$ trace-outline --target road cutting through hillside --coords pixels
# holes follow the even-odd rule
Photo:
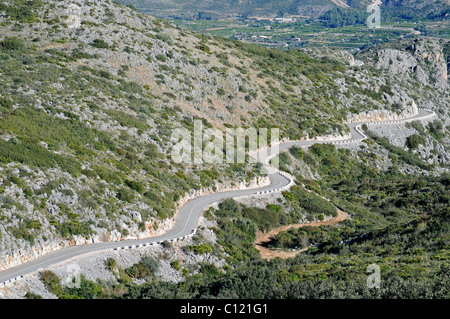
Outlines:
[[[266,260],[271,260],[277,257],[284,259],[296,257],[299,254],[307,251],[308,247],[300,249],[293,251],[286,251],[271,249],[267,248],[267,244],[281,232],[290,230],[291,229],[298,229],[304,227],[317,227],[330,225],[334,225],[342,222],[348,219],[349,215],[345,212],[337,208],[337,217],[329,220],[323,221],[319,221],[308,223],[293,224],[276,228],[265,234],[261,231],[258,232],[255,244],[257,249],[259,250],[262,258]]]

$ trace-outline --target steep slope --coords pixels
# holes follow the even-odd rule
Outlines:
[[[203,17],[217,19],[234,16],[274,17],[286,14],[307,16],[316,18],[331,10],[338,8],[353,9],[357,9],[365,12],[368,5],[374,1],[368,0],[290,0],[286,1],[268,0],[247,0],[241,1],[233,0],[227,1],[211,0],[207,1],[201,0],[121,0],[121,2],[128,5],[132,5],[143,11],[159,17],[169,18],[191,18],[201,13]],[[450,9],[447,0],[387,0],[381,2],[386,13],[396,17],[408,18],[417,17],[433,19],[437,18],[441,19],[448,15]]]
[[[272,16],[277,16],[283,13],[317,15],[338,6],[335,1],[327,0],[292,0],[284,1],[262,0],[242,0],[220,1],[216,0],[202,1],[193,1],[183,0],[179,1],[171,0],[123,0],[122,3],[129,5],[133,5],[139,9],[154,15],[161,17],[184,17],[188,18],[195,16],[200,12],[204,15],[213,18],[220,18],[232,16],[242,16],[242,15],[267,17]]]

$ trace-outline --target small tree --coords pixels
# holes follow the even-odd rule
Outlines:
[[[108,49],[109,47],[108,43],[106,42],[102,39],[96,39],[91,43],[91,47],[92,46],[96,48],[103,49]]]
[[[426,142],[426,140],[423,136],[416,134],[409,136],[406,141],[406,146],[411,150],[417,149],[419,145],[424,145]]]
[[[233,199],[226,199],[219,204],[219,209],[222,210],[235,214],[239,212],[240,211],[240,207],[238,203]]]
[[[434,120],[434,121],[428,124],[428,130],[429,130],[431,135],[438,140],[441,140],[443,136],[443,126],[442,122],[438,120]]]
[[[49,291],[57,296],[61,296],[63,292],[63,288],[59,277],[54,273],[51,271],[47,270],[40,273],[40,279],[44,284]]]
[[[136,266],[132,265],[134,266],[131,266],[126,269],[126,273],[129,277],[134,278],[138,278],[140,274],[139,271],[139,270]]]
[[[176,270],[181,270],[181,266],[179,261],[177,260],[171,263],[172,268],[174,268]]]
[[[156,273],[159,269],[159,262],[155,259],[150,256],[146,256],[141,258],[140,264],[141,264],[149,269],[152,273]]]
[[[158,61],[165,62],[167,61],[167,57],[163,54],[158,54],[155,56]]]

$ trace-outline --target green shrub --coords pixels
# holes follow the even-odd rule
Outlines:
[[[151,273],[156,273],[159,269],[160,266],[158,261],[152,257],[150,256],[144,256],[146,257],[142,257],[139,263],[140,264],[149,269]]]
[[[194,252],[192,253],[200,255],[209,254],[207,253],[211,254],[213,251],[210,245],[206,244],[201,244],[203,245],[196,245],[188,246],[188,250]]]
[[[156,36],[156,38],[160,40],[169,44],[173,43],[172,42],[171,38],[168,34],[162,33],[157,33]]]
[[[25,47],[24,41],[21,39],[19,39],[14,37],[12,38],[7,38],[0,42],[0,48],[9,51],[15,51],[24,49]]]
[[[158,61],[165,62],[167,61],[167,57],[163,54],[157,54],[155,57]]]
[[[86,237],[92,234],[93,232],[90,226],[94,222],[90,221],[81,222],[77,220],[69,220],[71,221],[60,223],[54,223],[56,227],[56,229],[62,236],[67,238],[68,237],[72,235],[80,235]]]
[[[175,262],[174,260],[171,264],[172,268],[173,268],[178,271],[181,270],[181,265],[179,261],[177,259]]]
[[[301,159],[303,157],[304,153],[302,149],[303,148],[297,147],[293,147],[289,149],[290,152],[292,156],[293,156],[297,159]]]
[[[130,180],[126,180],[125,183],[129,188],[134,190],[141,194],[143,194],[145,191],[145,187],[139,182]]]
[[[419,145],[423,145],[427,142],[426,141],[425,137],[422,136],[417,134],[415,134],[408,137],[407,138],[405,145],[411,150],[417,149]]]
[[[57,296],[61,296],[63,292],[63,287],[61,283],[60,279],[56,274],[51,271],[47,270],[46,270],[39,273],[40,277],[40,279],[44,284],[47,289],[52,293]]]
[[[200,273],[206,276],[211,277],[215,277],[221,274],[221,271],[213,264],[202,264],[200,268]]]
[[[117,267],[117,263],[115,259],[111,257],[110,257],[105,260],[105,265],[106,269],[110,270],[110,271]]]
[[[109,49],[109,44],[102,39],[96,39],[91,43],[91,47],[92,46],[96,48],[103,49]]]
[[[28,241],[29,242],[31,246],[33,246],[35,242],[35,236],[32,234],[30,232],[26,222],[20,222],[19,227],[15,227],[10,229],[13,236],[17,238],[21,238]],[[38,221],[39,224],[33,225],[39,228],[42,226]]]
[[[25,227],[29,229],[36,229],[38,230],[42,228],[42,223],[38,220],[33,220],[25,219],[23,223],[24,223]]]
[[[0,97],[0,107],[3,107],[7,109],[11,109],[12,108],[14,103],[13,102],[11,99],[4,97]]]
[[[337,217],[337,211],[335,206],[326,200],[319,196],[311,192],[309,192],[302,188],[298,187],[293,187],[291,190],[293,195],[295,196],[296,202],[298,202],[301,207],[309,213],[315,215],[324,214],[322,215]]]
[[[101,69],[98,73],[100,77],[107,79],[112,79],[113,77],[113,75],[106,71],[102,70]]]
[[[119,200],[131,203],[134,199],[135,197],[132,191],[129,190],[125,188],[120,188],[117,192],[116,196]]]
[[[129,267],[124,272],[131,278],[138,278],[140,275],[139,269],[135,266],[134,265]]]
[[[250,207],[242,207],[242,213],[243,219],[235,221],[238,227],[242,229],[246,233],[253,235],[257,234],[256,233],[252,223],[250,223],[246,220],[248,220],[254,223],[259,229],[263,231],[267,231],[276,227],[279,226],[281,218],[281,210],[262,209]]]
[[[439,141],[442,140],[443,136],[444,136],[443,131],[443,125],[441,121],[439,120],[434,120],[434,121],[429,123],[428,125],[428,129],[430,133],[435,139]]]
[[[102,287],[98,284],[93,282],[86,279],[84,275],[80,275],[80,286],[71,288],[66,287],[64,290],[64,294],[61,297],[61,299],[97,299],[102,298],[103,294]]]
[[[220,210],[229,214],[233,215],[237,214],[240,210],[240,205],[233,199],[226,199],[219,204],[219,208]]]
[[[26,299],[43,299],[43,297],[37,294],[29,292],[27,292],[25,296]]]
[[[295,199],[295,195],[293,193],[286,191],[282,192],[283,195],[286,200],[290,201],[294,201]]]
[[[212,54],[212,52],[210,48],[204,43],[200,43],[197,47],[196,45],[196,48],[205,52],[209,54]]]

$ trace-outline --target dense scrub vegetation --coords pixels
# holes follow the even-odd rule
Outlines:
[[[2,25],[8,31],[0,40],[0,132],[5,138],[0,139],[0,164],[3,168],[12,163],[29,167],[36,175],[59,170],[58,184],[67,179],[64,174],[69,174],[71,192],[63,196],[79,196],[81,205],[93,213],[88,217],[74,213],[47,199],[53,194],[60,191],[59,185],[45,185],[30,195],[24,194],[35,210],[43,214],[56,234],[68,239],[75,235],[88,237],[96,232],[90,228],[102,226],[109,231],[117,227],[114,222],[132,205],[144,204],[149,208],[139,210],[143,220],[139,224],[139,230],[145,230],[144,222],[152,219],[163,220],[173,216],[176,202],[188,192],[205,187],[214,187],[217,182],[250,180],[258,174],[258,168],[240,164],[223,165],[219,167],[203,166],[188,167],[174,163],[169,156],[172,130],[180,126],[192,130],[194,117],[183,113],[177,101],[185,93],[164,91],[156,94],[159,87],[132,81],[127,76],[131,65],[121,65],[117,73],[98,65],[106,51],[118,50],[118,45],[101,36],[82,44],[56,33],[43,37],[38,36],[27,39],[17,36],[11,24],[18,23],[24,28],[38,21],[49,24],[52,30],[68,29],[61,17],[51,18],[55,4],[38,1],[19,1],[1,1]],[[261,116],[256,112],[246,124],[266,128],[280,127],[282,136],[300,138],[308,135],[313,136],[345,130],[341,123],[347,112],[331,106],[326,96],[316,96],[311,89],[304,89],[301,98],[296,90],[305,81],[320,82],[336,90],[332,75],[347,70],[341,63],[328,58],[316,59],[302,52],[288,53],[245,44],[235,41],[221,40],[200,35],[190,36],[200,40],[195,49],[208,56],[213,56],[220,62],[208,66],[215,79],[237,72],[241,83],[237,92],[218,86],[214,91],[221,100],[234,99],[236,94],[242,95],[246,106],[262,100],[274,116]],[[171,35],[162,31],[167,22],[149,20],[151,32],[138,29],[151,39],[171,46],[168,52],[155,54],[156,65],[160,71],[155,76],[160,83],[175,77],[192,86],[186,75],[180,72],[179,64],[196,66],[212,62],[193,57],[197,52],[186,50],[181,58],[175,59],[174,52],[180,52]],[[5,196],[3,208],[17,206],[22,213],[27,209],[19,199]],[[32,243],[40,235],[38,231],[32,229],[14,233]],[[90,28],[100,28],[100,24],[85,20],[80,31]],[[267,88],[250,83],[256,72]],[[46,213],[55,206],[61,213],[50,218]],[[81,182],[91,190],[77,190],[74,185]],[[129,44],[122,51],[128,54],[136,52]],[[24,191],[31,186],[25,181],[20,187]],[[249,209],[247,214],[255,217],[259,213]],[[279,218],[272,212],[275,224]],[[194,101],[188,94],[185,101]],[[145,45],[150,48],[155,44],[150,42]],[[229,62],[237,57],[239,63]],[[168,67],[175,62],[178,68]],[[212,127],[205,119],[205,127]],[[269,221],[264,229],[274,224]],[[155,61],[149,56],[146,61]]]
[[[37,14],[36,13],[36,9],[40,8],[43,4],[43,1],[39,0],[29,1],[25,0],[21,0],[7,1],[2,0],[0,3],[0,12],[5,12],[6,16],[15,21],[20,22],[31,23],[36,21]]]
[[[12,163],[27,166],[37,173],[55,169],[71,175],[73,179],[81,179],[85,185],[97,185],[90,191],[80,191],[81,204],[94,210],[104,207],[108,212],[108,218],[114,221],[125,204],[146,203],[154,213],[142,210],[141,215],[146,222],[151,216],[161,220],[174,216],[175,202],[191,190],[213,186],[220,178],[216,168],[202,167],[187,168],[182,165],[172,163],[164,153],[168,153],[166,143],[170,140],[171,128],[182,125],[191,129],[193,118],[180,115],[180,109],[158,106],[149,88],[124,78],[108,75],[100,70],[83,66],[72,68],[69,63],[96,57],[78,48],[73,50],[41,49],[36,46],[41,40],[27,41],[13,36],[0,39],[0,71],[2,75],[0,90],[0,132],[5,138],[0,139],[0,164],[3,168]],[[88,236],[95,233],[90,228],[98,223],[61,209],[63,214],[48,220],[58,235],[68,239],[75,235]],[[27,198],[39,212],[46,211],[46,198],[59,188],[63,178],[54,185],[46,185]],[[223,166],[221,179],[247,180],[255,176],[255,172],[241,164]],[[32,229],[14,230],[13,237],[26,239],[32,244],[38,232]],[[99,129],[95,122],[117,124],[125,129],[111,135],[111,130]],[[146,133],[149,137],[145,143],[139,142],[126,131],[136,129],[139,137]],[[26,209],[9,197],[2,201],[2,208],[17,206],[22,210]],[[105,188],[114,190],[113,198],[105,198]],[[92,44],[96,47],[104,47],[104,43],[100,39]],[[25,191],[29,188],[24,181],[19,187]],[[155,129],[149,125],[153,120],[159,123]],[[182,122],[174,122],[171,118],[182,117]],[[78,191],[74,189],[65,196],[73,196]],[[124,107],[109,107],[108,104],[118,104]],[[9,186],[7,179],[3,178],[3,186]],[[90,113],[91,121],[83,118]]]
[[[155,278],[147,284],[137,285],[129,281],[109,286],[104,283],[90,283],[81,287],[87,290],[78,294],[88,298],[94,286],[98,291],[97,297],[108,298],[257,298],[439,298],[450,298],[449,242],[450,216],[448,208],[449,195],[447,191],[439,197],[430,197],[429,203],[418,203],[419,207],[424,213],[407,222],[391,222],[389,226],[351,239],[351,232],[361,233],[359,226],[361,217],[355,213],[353,220],[336,227],[326,227],[314,230],[302,229],[310,238],[321,242],[320,246],[311,248],[307,253],[288,260],[276,259],[270,262],[262,261],[253,247],[257,225],[252,221],[239,217],[233,220],[226,216],[240,209],[229,201],[216,214],[220,222],[228,221],[228,227],[218,234],[219,239],[226,241],[236,238],[233,250],[226,250],[236,256],[243,256],[245,263],[233,262],[234,268],[218,269],[214,266],[204,267],[198,275],[186,276],[186,280],[178,284],[159,281]],[[375,263],[381,267],[381,289],[372,289],[367,287],[367,266]],[[437,181],[422,179],[428,189],[441,189],[449,183],[448,179]]]
[[[392,145],[387,138],[378,136],[373,132],[368,131],[368,136],[370,137],[377,143],[381,146],[397,156],[401,160],[410,165],[419,167],[425,170],[432,170],[432,166],[423,162],[418,156],[410,152],[404,150],[403,148]],[[419,144],[423,144],[425,141],[419,137],[419,139],[415,138],[416,139],[408,138],[407,142],[410,149],[416,148]]]
[[[323,176],[320,182],[304,180],[305,185],[322,192],[337,202],[351,215],[351,219],[337,225],[314,228],[307,227],[278,234],[271,246],[282,248],[300,248],[306,243],[309,248],[308,252],[287,260],[276,259],[269,262],[262,260],[254,245],[257,229],[270,229],[280,224],[280,220],[287,219],[288,211],[275,205],[269,206],[264,210],[245,207],[232,200],[227,200],[221,203],[218,210],[210,209],[204,216],[217,221],[217,241],[228,255],[227,260],[232,267],[217,268],[213,265],[203,268],[198,274],[186,276],[184,281],[177,284],[160,281],[154,278],[149,284],[137,285],[131,282],[110,286],[102,286],[103,291],[116,291],[120,288],[127,290],[123,295],[103,294],[104,298],[330,298],[450,298],[450,270],[448,263],[450,256],[450,194],[449,190],[450,176],[434,177],[419,177],[374,170],[353,157],[348,150],[337,150],[331,145],[317,145],[306,152],[290,151],[302,160],[309,156]],[[381,289],[368,288],[366,282],[369,274],[366,267],[375,263],[381,268]],[[328,167],[328,161],[334,158],[336,169],[342,170],[340,175]],[[286,200],[281,206],[288,205],[292,201]],[[304,196],[311,193],[301,191]],[[301,192],[295,188],[292,193]]]
[[[293,186],[289,192],[284,192],[283,194],[285,198],[290,202],[290,207],[297,208],[295,204],[298,204],[298,209],[303,211],[311,216],[311,219],[314,219],[314,215],[323,215],[320,217],[328,216],[337,217],[336,207],[332,204],[326,200],[315,194],[302,188],[297,186]]]

